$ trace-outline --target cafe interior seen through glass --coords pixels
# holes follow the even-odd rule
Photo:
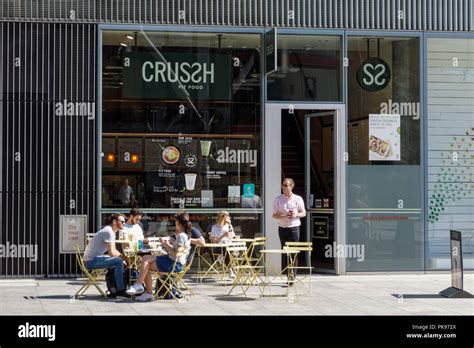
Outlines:
[[[260,98],[260,35],[243,34],[131,32],[104,31],[103,38],[102,83],[102,208],[124,208],[136,205],[145,208],[262,208],[261,170],[262,166]]]

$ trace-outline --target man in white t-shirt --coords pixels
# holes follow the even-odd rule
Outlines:
[[[132,208],[129,214],[128,221],[124,224],[123,237],[124,240],[130,240],[130,234],[133,238],[132,242],[136,243],[140,240],[147,245],[148,241],[144,236],[143,229],[139,223],[142,217],[142,214],[139,208]]]
[[[125,216],[122,214],[115,214],[107,218],[107,224],[104,228],[97,232],[86,247],[83,258],[86,266],[89,269],[93,269],[114,268],[114,273],[118,292],[112,296],[122,296],[129,297],[125,293],[125,289],[126,285],[123,278],[124,268],[124,261],[128,263],[128,259],[118,251],[115,246],[116,232],[122,229],[125,222]]]

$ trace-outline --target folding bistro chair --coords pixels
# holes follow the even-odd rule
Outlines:
[[[185,273],[191,268],[186,265],[178,272],[174,271],[176,269],[177,261],[184,253],[187,257],[187,253],[189,252],[189,246],[187,252],[184,250],[179,251],[176,255],[175,261],[173,265],[173,271],[167,273],[161,272],[160,273],[166,276],[159,276],[155,279],[161,284],[156,286],[156,288],[153,297],[155,300],[159,298],[163,299],[170,296],[178,302],[180,298],[176,297],[174,293],[173,289],[179,289],[184,283],[184,287],[192,293],[188,286],[183,280]]]
[[[312,289],[311,284],[312,266],[300,266],[296,265],[292,268],[295,270],[294,278],[295,276],[294,283],[295,286],[297,283],[301,283],[308,288],[310,293]],[[308,252],[310,262],[311,264],[311,253],[313,249],[312,242],[286,242],[285,245],[289,250],[296,250],[302,252]],[[298,279],[297,280],[296,273],[299,270],[306,270],[310,273],[306,275]],[[309,277],[310,282],[309,283],[309,287],[302,281]]]
[[[196,251],[192,254],[192,256],[187,262],[182,271],[176,274],[175,282],[180,290],[185,290],[189,291],[190,295],[193,296],[195,295],[193,291],[191,289],[185,281],[184,283],[184,277],[190,269],[192,266]]]
[[[242,290],[244,295],[247,296],[247,292],[250,286],[254,285],[258,278],[262,284],[263,282],[260,276],[261,271],[264,267],[257,264],[250,263],[247,254],[248,248],[244,245],[230,245],[226,247],[230,260],[229,266],[235,274],[235,278],[233,282],[232,286],[228,294],[229,296],[238,285]],[[259,283],[257,283],[260,292],[262,295],[262,290]]]
[[[97,289],[102,296],[107,297],[105,293],[99,286],[97,283],[99,277],[103,276],[107,271],[107,269],[93,269],[89,270],[85,265],[80,249],[79,245],[76,245],[74,249],[75,249],[76,258],[80,268],[82,272],[83,272],[87,279],[86,283],[79,289],[75,295],[75,297],[83,296],[86,290],[92,285]]]
[[[265,245],[266,241],[266,237],[258,237],[254,239],[254,240],[250,245],[247,251],[247,257],[250,262],[256,265],[260,264],[263,258],[263,254],[260,253],[260,256],[254,256],[256,247],[261,247],[262,249]]]

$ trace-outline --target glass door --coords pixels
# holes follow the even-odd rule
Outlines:
[[[310,261],[316,272],[329,273],[335,273],[336,248],[335,217],[336,188],[335,165],[335,142],[336,110],[326,110],[324,111],[308,111],[305,115],[305,195],[307,211],[306,224],[306,231],[307,239],[313,242],[313,251]]]

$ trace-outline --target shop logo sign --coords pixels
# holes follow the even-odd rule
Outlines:
[[[129,98],[163,99],[189,98],[201,100],[230,100],[231,92],[231,54],[210,54],[166,53],[158,55],[151,52],[130,52],[125,54],[123,65],[123,83],[122,96]]]
[[[232,150],[228,148],[230,147],[225,147],[225,150],[218,150],[217,153],[217,159],[216,157],[217,162],[222,164],[225,163],[233,164],[237,163],[244,164],[250,164],[250,167],[257,167],[257,150]]]
[[[196,166],[197,162],[197,158],[196,156],[192,154],[189,154],[185,156],[184,162],[187,167],[192,168]]]
[[[391,77],[391,72],[390,68],[387,63],[383,60],[379,58],[372,57],[365,60],[360,66],[357,72],[357,79],[359,84],[363,89],[367,91],[374,92],[382,90],[389,84]]]

